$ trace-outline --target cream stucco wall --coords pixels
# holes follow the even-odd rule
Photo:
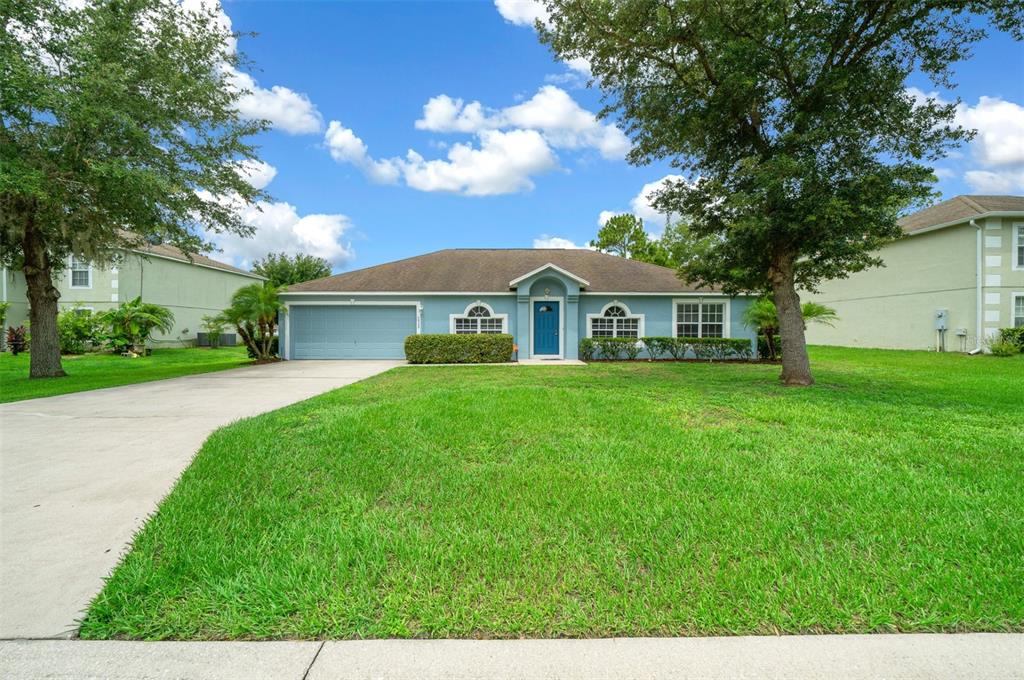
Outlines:
[[[887,266],[853,274],[849,278],[825,283],[817,294],[802,294],[803,299],[822,303],[837,309],[840,319],[833,329],[813,323],[808,329],[808,341],[818,344],[909,349],[936,349],[935,312],[939,309],[949,310],[946,350],[953,351],[974,349],[977,336],[977,229],[966,223],[907,237],[886,247],[879,253]],[[999,328],[1012,325],[1012,292],[1024,292],[1024,268],[1015,267],[1012,245],[1013,224],[1024,224],[1023,218],[989,218],[980,220],[983,251],[983,333],[990,334]],[[966,336],[957,337],[957,329],[965,329]]]
[[[154,334],[153,342],[163,344],[178,344],[195,339],[197,332],[202,331],[202,316],[218,314],[229,305],[231,296],[238,288],[262,280],[240,274],[165,258],[126,252],[118,266],[106,268],[92,267],[90,285],[85,288],[71,288],[69,270],[55,277],[55,284],[61,295],[59,302],[60,310],[81,307],[97,312],[117,307],[121,303],[141,296],[144,301],[168,307],[175,316],[175,324],[170,334]],[[7,299],[10,304],[6,325],[26,324],[29,316],[24,277],[20,272],[7,271]]]

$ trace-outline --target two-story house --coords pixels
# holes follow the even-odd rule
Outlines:
[[[1024,196],[958,196],[901,219],[905,237],[886,246],[879,253],[886,266],[852,274],[849,278],[825,282],[818,294],[803,297],[835,308],[840,319],[833,328],[814,323],[807,331],[808,341],[815,344],[949,351],[970,351],[984,348],[985,341],[1001,328],[1024,326]]]
[[[60,293],[59,306],[61,310],[78,308],[101,312],[140,296],[145,302],[158,304],[170,309],[175,317],[174,327],[169,334],[154,334],[154,343],[176,344],[195,340],[197,332],[202,332],[202,316],[217,314],[229,306],[232,295],[241,287],[265,279],[258,275],[201,255],[188,256],[173,246],[162,244],[146,246],[124,252],[116,266],[101,268],[72,256],[62,272],[55,276],[55,285]],[[29,312],[25,279],[20,271],[5,269],[3,273],[3,300],[10,305],[6,317],[6,325],[27,324]]]

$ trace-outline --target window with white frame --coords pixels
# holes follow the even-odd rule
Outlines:
[[[71,283],[71,288],[91,288],[91,267],[88,261],[80,258],[76,256],[72,256],[70,261]]]
[[[629,309],[622,303],[613,302],[608,305],[598,314],[588,315],[589,331],[590,337],[598,338],[605,337],[640,338],[642,333],[642,324],[644,315],[639,314],[635,315],[630,313]]]
[[[506,332],[507,314],[495,314],[489,305],[480,302],[469,305],[462,315],[451,315],[451,332],[455,334],[498,334]]]
[[[1013,327],[1024,327],[1024,292],[1019,293],[1014,293],[1013,298]]]
[[[676,301],[675,306],[675,337],[708,337],[721,338],[726,336],[726,325],[727,305],[726,301],[711,301],[699,299]]]

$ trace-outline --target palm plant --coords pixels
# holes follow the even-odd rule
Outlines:
[[[108,327],[107,341],[117,350],[133,349],[137,351],[142,350],[154,331],[158,330],[168,334],[174,327],[174,314],[168,309],[156,304],[143,302],[139,296],[132,300],[124,303],[117,308],[105,312],[101,317],[101,322]]]
[[[751,304],[743,313],[743,323],[749,327],[756,329],[758,334],[765,337],[770,359],[775,360],[778,356],[778,349],[776,340],[779,330],[779,324],[776,306],[770,298],[763,297]],[[834,309],[822,304],[813,302],[806,302],[801,305],[801,309],[805,330],[808,322],[819,323],[831,326],[838,320],[838,315]]]
[[[266,282],[252,284],[239,289],[233,296],[231,305],[221,315],[225,323],[233,325],[249,350],[250,354],[259,360],[271,360],[274,356],[273,345],[279,313],[285,309],[279,297],[281,288]]]

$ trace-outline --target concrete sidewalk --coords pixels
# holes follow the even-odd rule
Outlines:
[[[395,640],[319,642],[183,642],[0,641],[0,678],[59,678],[240,680],[451,679],[486,678],[640,678],[644,679],[731,678],[891,678],[924,679],[1024,678],[1024,634],[968,634],[946,635],[915,634],[911,635],[880,635],[690,638],[634,638],[583,640],[522,640],[500,641],[443,640]]]
[[[0,411],[0,638],[68,637],[77,628],[76,621],[118,560],[135,532],[154,510],[212,431],[235,420],[275,409],[376,374],[403,363],[396,361],[292,361],[4,404]]]

